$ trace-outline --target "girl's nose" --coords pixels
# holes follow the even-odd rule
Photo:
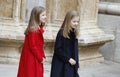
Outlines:
[[[47,18],[47,16],[44,17]]]
[[[78,25],[77,21],[75,24],[76,25]]]

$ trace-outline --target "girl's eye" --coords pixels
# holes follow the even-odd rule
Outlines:
[[[72,21],[75,23],[77,21]]]
[[[41,16],[47,16],[45,14]]]

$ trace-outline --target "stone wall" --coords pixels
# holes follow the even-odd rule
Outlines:
[[[100,8],[99,12],[100,10],[98,17],[98,25],[101,29],[105,31],[105,33],[113,34],[115,36],[115,40],[106,44],[102,47],[101,46],[100,51],[103,55],[106,60],[110,60],[115,62],[119,62],[120,64],[120,44],[119,40],[120,36],[120,30],[119,32],[120,26],[119,28],[120,24],[120,10],[119,12],[120,6],[120,0],[110,0],[112,1],[108,0],[104,0],[106,2],[103,3],[102,1],[104,1],[102,0],[101,1],[100,5],[101,4],[104,4],[104,6],[100,6],[99,8]],[[112,3],[113,2],[115,3]]]
[[[120,0],[101,0],[99,1],[108,2],[116,2],[116,3],[120,2]]]
[[[18,62],[19,55],[22,43],[23,43],[24,36],[23,32],[24,34],[24,30],[25,26],[22,27],[21,25],[27,25],[22,21],[24,21],[25,15],[25,8],[24,10],[26,2],[25,0],[0,0],[0,7],[1,5],[0,9],[1,13],[0,11],[0,62],[5,63],[13,63]]]
[[[81,66],[87,66],[93,63],[94,65],[96,61],[97,62],[100,62],[104,60],[103,56],[99,53],[99,48],[107,42],[113,40],[114,38],[115,37],[111,34],[106,34],[102,29],[98,28],[97,22],[98,10],[98,6],[99,0],[47,0],[46,2],[43,0],[36,0],[36,3],[35,1],[23,0],[4,0],[0,2],[1,5],[8,5],[0,8],[3,12],[0,13],[1,17],[0,20],[0,62],[11,63],[15,62],[18,63],[24,38],[24,31],[27,25],[27,22],[25,21],[28,21],[31,10],[34,6],[39,5],[44,6],[46,5],[47,14],[48,20],[46,24],[44,37],[45,41],[45,51],[47,59],[47,63],[51,63],[51,59],[53,54],[54,41],[55,41],[56,34],[61,25],[67,11],[72,10],[77,10],[80,14],[80,36],[78,40],[79,40],[79,54],[80,62]],[[6,10],[3,9],[8,9],[7,11],[10,12],[10,14],[6,13]],[[13,4],[8,4],[11,3]],[[5,8],[8,7],[10,8]]]
[[[106,60],[110,60],[116,62],[120,62],[120,41],[119,43],[120,35],[120,30],[119,32],[120,26],[120,16],[110,15],[99,14],[98,19],[99,24],[98,22],[98,24],[100,28],[104,30],[106,33],[113,34],[115,36],[115,40],[106,44],[102,47],[101,46],[100,51],[103,55]]]
[[[26,22],[28,22],[32,8],[36,6],[41,6],[46,7],[46,0],[27,0],[26,5],[26,19],[25,17]]]

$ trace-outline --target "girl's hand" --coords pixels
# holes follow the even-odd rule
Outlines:
[[[40,63],[44,63],[45,62],[45,58],[42,59],[44,60]]]
[[[71,65],[75,65],[76,63],[76,62],[72,57],[71,59],[70,57],[69,62]]]

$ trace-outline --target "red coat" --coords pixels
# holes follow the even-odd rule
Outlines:
[[[44,30],[41,28],[40,27],[38,32],[34,31],[29,32],[28,35],[25,36],[24,44],[21,55],[20,60],[18,71],[17,77],[43,77],[44,70],[43,69],[43,64],[41,63],[43,59],[44,57],[45,59],[44,48],[43,50],[44,46],[43,48],[44,44],[43,34]]]

